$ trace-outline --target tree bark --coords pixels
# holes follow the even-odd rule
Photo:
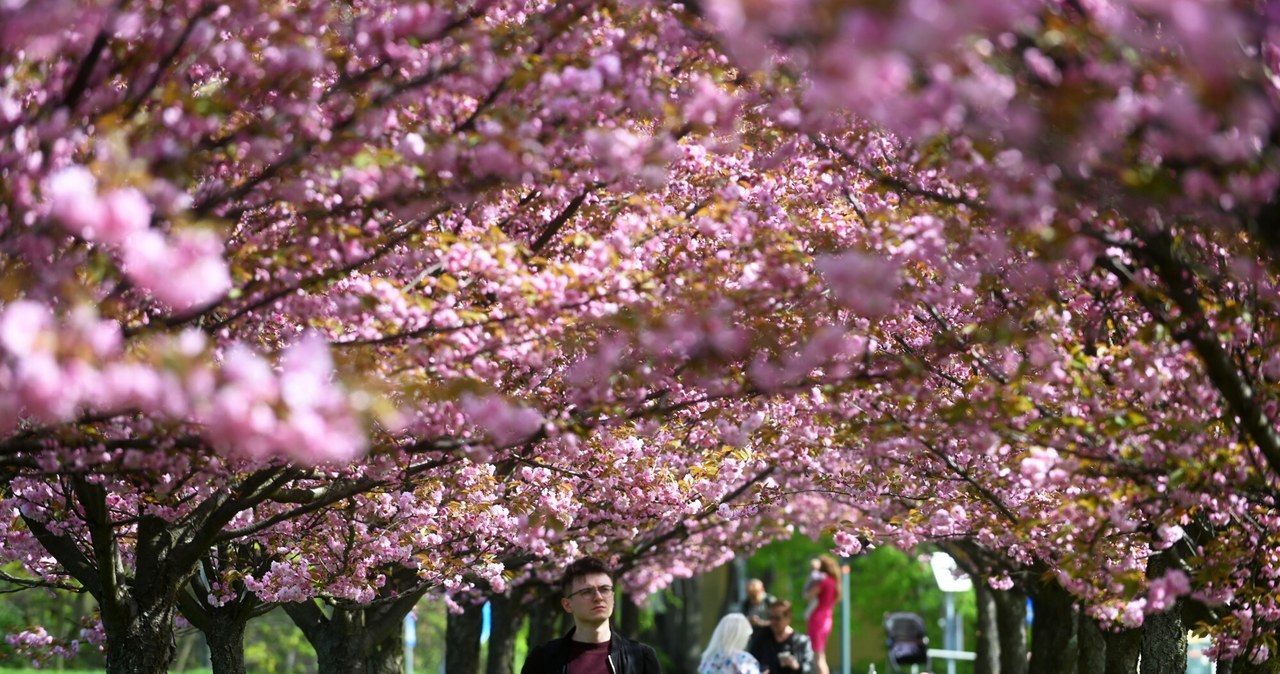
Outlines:
[[[208,647],[213,674],[247,674],[244,658],[244,640],[248,622],[264,608],[264,604],[252,593],[241,587],[236,598],[222,605],[212,605],[207,599],[210,589],[198,575],[192,579],[188,587],[178,594],[177,605],[184,618],[203,634]],[[202,562],[210,574],[217,573],[214,563],[208,557]]]
[[[747,579],[741,577],[746,571],[745,559],[736,558],[726,565],[724,581],[725,592],[720,607],[720,615],[725,615],[732,612],[738,612],[743,598],[740,588],[745,586]]]
[[[1255,664],[1249,661],[1246,655],[1231,659],[1222,659],[1217,661],[1215,665],[1215,670],[1216,674],[1272,674],[1275,670],[1272,668],[1273,662],[1269,660],[1259,664]]]
[[[105,657],[107,674],[159,674],[167,672],[176,656],[174,624],[177,592],[194,572],[194,562],[174,561],[175,535],[165,520],[152,516],[139,517],[136,524],[135,563],[132,571],[124,564],[103,487],[78,477],[72,480],[71,489],[82,508],[88,535],[88,551],[81,548],[82,541],[67,534],[54,532],[42,521],[23,514],[24,523],[44,548],[97,599],[106,640]]]
[[[974,674],[998,674],[1000,670],[1000,639],[996,601],[992,590],[981,576],[974,575],[974,586],[977,608],[977,623],[975,627],[976,640],[975,653]]]
[[[361,635],[356,634],[350,623],[350,612],[337,608],[333,610],[332,616],[327,616],[315,600],[282,605],[286,612],[303,633],[316,652],[318,674],[351,674],[361,671],[363,663]]]
[[[391,635],[372,644],[364,655],[364,664],[363,671],[367,674],[404,674],[404,656],[405,648],[404,633],[402,629]]]
[[[562,626],[566,613],[561,604],[561,595],[553,588],[545,586],[540,586],[537,591],[533,609],[529,616],[529,624],[528,643],[530,648],[562,636],[565,630]]]
[[[213,674],[247,674],[244,657],[244,637],[248,621],[220,620],[210,629],[204,632],[210,653],[210,660]]]
[[[1143,631],[1141,651],[1141,674],[1161,674],[1169,672],[1185,672],[1187,664],[1187,645],[1186,630],[1182,623],[1180,607],[1176,606],[1166,612],[1147,616]]]
[[[118,620],[112,620],[110,627],[104,619],[104,628],[107,637],[106,650],[106,674],[166,674],[176,654],[176,644],[173,625],[174,609],[170,607],[155,607],[151,610],[142,609],[123,624]]]
[[[1104,672],[1106,668],[1107,646],[1105,635],[1093,619],[1081,611],[1078,615],[1079,654],[1077,669],[1082,673],[1093,673]]]
[[[352,648],[340,640],[328,640],[315,647],[317,658],[317,674],[350,674],[361,672],[363,668],[363,659],[356,648]]]
[[[333,607],[328,616],[316,599],[282,606],[316,651],[319,674],[393,674],[402,671],[404,646],[403,621],[428,588],[422,585],[364,607]],[[393,584],[389,583],[385,590],[390,591]]]
[[[1028,670],[1037,674],[1076,674],[1079,645],[1076,614],[1072,596],[1053,579],[1039,580],[1033,587],[1034,612],[1032,628],[1032,652]]]
[[[480,639],[483,622],[483,604],[473,604],[464,606],[463,614],[450,613],[447,617],[445,672],[449,674],[480,674]]]
[[[621,596],[622,601],[615,603],[615,612],[620,605],[623,609],[622,616],[620,621],[614,621],[618,622],[621,633],[630,637],[635,638],[639,635],[640,629],[640,613],[636,599],[634,595],[628,593]]]
[[[1105,674],[1135,674],[1137,670],[1142,641],[1142,630],[1132,629],[1118,632],[1108,632],[1103,636],[1106,640],[1106,653]]]
[[[1162,613],[1148,615],[1144,623],[1141,651],[1141,674],[1160,674],[1166,672],[1185,672],[1187,664],[1187,632],[1182,620],[1183,600],[1179,599],[1174,605]],[[1172,550],[1167,550],[1150,558],[1146,572],[1147,578],[1159,578],[1166,574],[1175,558]]]
[[[998,671],[1002,674],[1027,674],[1028,658],[1026,623],[1026,614],[1027,595],[1017,588],[1006,591],[992,591],[992,597],[995,603],[999,642],[999,664]]]
[[[490,619],[490,631],[486,669],[486,674],[513,674],[514,670],[515,646],[520,626],[525,616],[526,609],[523,600],[527,591],[527,587],[521,586],[512,588],[506,593],[490,597],[491,614]]]
[[[669,656],[676,671],[696,671],[700,657],[700,645],[701,619],[698,580],[694,579],[676,579],[664,594],[666,598],[663,610],[656,612],[655,627],[658,639],[655,648]]]

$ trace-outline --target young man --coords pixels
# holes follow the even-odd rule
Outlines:
[[[753,636],[748,650],[758,661],[762,674],[811,674],[815,655],[808,637],[795,631],[791,626],[792,614],[791,602],[780,600],[771,604],[768,611],[769,627],[757,630]]]
[[[564,637],[550,641],[530,651],[521,670],[521,674],[661,674],[656,654],[652,648],[611,631],[609,622],[614,606],[614,588],[609,567],[600,559],[588,557],[574,562],[567,567],[562,578],[562,607],[573,616],[574,626]]]

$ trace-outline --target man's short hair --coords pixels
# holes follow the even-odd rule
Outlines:
[[[568,565],[564,571],[561,581],[562,594],[568,596],[572,589],[573,583],[576,579],[592,574],[603,574],[612,577],[611,568],[602,560],[595,557],[585,557],[577,560]]]
[[[792,605],[790,601],[783,599],[778,599],[769,604],[768,610],[772,612],[776,610],[780,610],[786,613],[788,617],[792,616]]]

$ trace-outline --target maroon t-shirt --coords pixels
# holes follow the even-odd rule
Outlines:
[[[609,648],[610,644],[608,641],[596,644],[578,642],[570,640],[568,646],[567,674],[611,674],[608,662]]]

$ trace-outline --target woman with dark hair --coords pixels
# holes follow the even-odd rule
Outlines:
[[[834,607],[841,595],[841,571],[835,558],[829,555],[821,555],[817,559],[822,578],[806,592],[806,598],[817,602],[807,621],[807,632],[815,652],[818,674],[829,674],[825,651],[827,641],[832,628],[832,615]]]

